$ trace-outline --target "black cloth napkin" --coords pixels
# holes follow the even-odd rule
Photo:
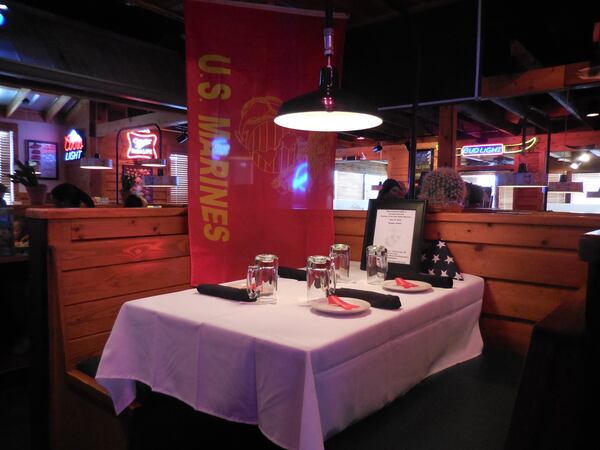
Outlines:
[[[278,271],[278,276],[284,278],[294,279],[300,281],[306,281],[307,274],[306,270],[290,268],[289,267],[279,266]]]
[[[201,284],[197,286],[197,290],[200,294],[232,300],[246,302],[254,302],[257,300],[248,298],[247,290],[243,289],[226,286],[215,284]]]
[[[361,299],[370,303],[372,307],[382,309],[399,309],[401,306],[400,298],[396,295],[391,295],[355,289],[343,288],[335,288],[335,295],[339,297],[347,297]]]
[[[392,270],[388,269],[386,276],[386,280],[392,280],[399,277],[409,280],[414,280],[426,282],[430,284],[434,287],[443,288],[453,288],[453,279],[449,277],[442,277],[433,275],[423,274],[405,270]]]

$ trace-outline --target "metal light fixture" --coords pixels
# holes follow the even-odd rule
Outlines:
[[[583,192],[583,182],[548,182],[548,191],[556,193],[579,193]]]
[[[98,152],[92,157],[82,157],[80,160],[80,168],[84,169],[97,170],[109,170],[113,168],[112,159],[108,159],[104,160],[100,158]]]
[[[142,181],[145,187],[169,187],[178,186],[178,176],[172,176],[164,175],[162,169],[158,169],[157,175],[146,175],[142,177]]]
[[[166,167],[167,163],[166,159],[160,158],[156,159],[151,159],[143,160],[140,164],[141,166],[150,167]]]
[[[548,179],[547,175],[543,173],[525,172],[520,172],[516,173],[498,173],[496,176],[496,186],[504,186],[516,188],[542,188],[548,186]]]
[[[277,125],[287,128],[308,131],[341,132],[366,129],[378,126],[382,123],[382,119],[378,116],[376,107],[358,96],[339,89],[337,71],[332,67],[333,47],[333,15],[329,5],[325,13],[324,43],[326,62],[326,67],[321,68],[319,90],[288,100],[282,104],[274,121]]]

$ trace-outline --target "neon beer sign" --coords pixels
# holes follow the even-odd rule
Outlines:
[[[505,152],[505,148],[504,144],[499,143],[497,144],[489,144],[471,145],[463,146],[461,150],[461,156],[497,156],[501,155]]]
[[[64,138],[64,147],[65,153],[64,160],[66,161],[77,160],[81,159],[84,147],[83,138],[73,128]]]
[[[128,143],[127,154],[127,158],[132,159],[157,159],[158,157],[156,147],[158,140],[158,135],[147,130],[136,130],[127,132],[126,135]]]

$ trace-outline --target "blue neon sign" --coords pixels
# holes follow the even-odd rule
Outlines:
[[[461,156],[493,156],[502,155],[504,152],[504,144],[499,143],[497,144],[489,144],[471,145],[463,146],[461,150]]]
[[[306,192],[309,179],[308,170],[308,162],[303,162],[297,166],[294,175],[292,183],[292,190],[295,192]]]

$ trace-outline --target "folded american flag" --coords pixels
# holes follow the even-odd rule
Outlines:
[[[449,277],[458,280],[462,280],[464,279],[460,272],[456,263],[446,243],[442,240],[435,241],[432,241],[430,247],[422,254],[421,263],[421,272],[431,275],[443,277]]]

